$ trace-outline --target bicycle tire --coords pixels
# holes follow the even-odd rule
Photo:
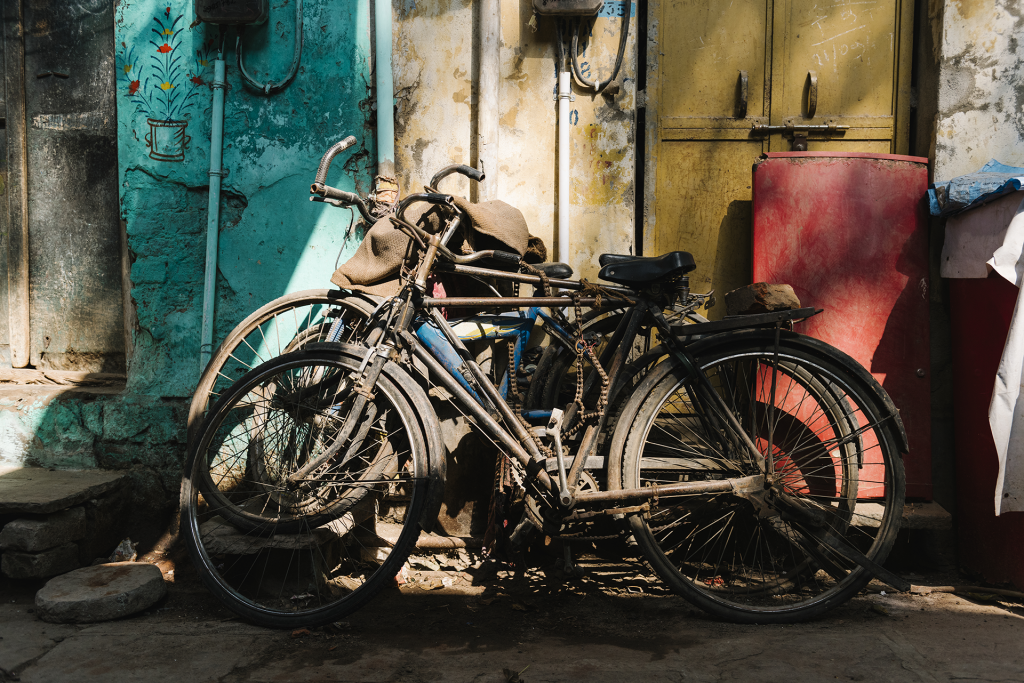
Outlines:
[[[792,334],[779,338],[777,365],[773,332],[741,335],[708,344],[693,355],[695,363],[765,457],[771,444],[770,472],[779,478],[776,489],[820,517],[827,541],[857,548],[876,563],[885,560],[898,532],[905,490],[903,466],[884,413],[876,398],[846,371],[841,352],[826,355],[794,342]],[[869,571],[813,537],[804,521],[765,513],[747,500],[727,493],[656,498],[648,515],[631,515],[628,525],[651,567],[675,592],[719,619],[744,623],[788,623],[815,618],[849,599],[871,579]],[[646,378],[623,413],[623,434],[613,439],[613,453],[620,446],[621,463],[614,467],[624,489],[674,481],[695,481],[757,474],[752,463],[716,444],[721,438],[711,428],[718,410],[679,363],[667,363]]]
[[[428,490],[428,446],[420,421],[398,385],[382,374],[373,388],[374,417],[363,412],[358,456],[340,464],[335,458],[309,475],[306,489],[285,487],[284,477],[328,446],[346,417],[336,408],[345,406],[344,387],[332,384],[359,367],[359,361],[335,352],[305,350],[287,354],[260,365],[233,385],[211,410],[188,457],[183,485],[182,535],[203,582],[229,609],[258,624],[278,628],[309,627],[334,621],[362,606],[397,575],[417,540]],[[339,397],[330,394],[339,386]]]
[[[228,386],[259,364],[312,342],[324,341],[333,321],[340,316],[346,327],[338,342],[358,342],[362,329],[361,322],[370,317],[375,303],[364,295],[340,290],[315,289],[290,293],[271,301],[249,315],[232,330],[214,352],[199,380],[190,405],[188,420],[188,442],[192,441],[208,409]]]

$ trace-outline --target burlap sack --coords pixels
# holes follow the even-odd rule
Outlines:
[[[394,227],[389,219],[378,220],[368,231],[354,255],[336,270],[330,281],[340,288],[359,291],[379,296],[394,296],[400,289],[398,275],[410,238]],[[525,219],[519,210],[499,200],[475,204],[456,196],[455,204],[469,216],[471,224],[467,230],[465,225],[447,246],[456,253],[487,249],[499,249],[525,255],[531,238]],[[436,233],[443,225],[439,210],[424,204],[410,208],[405,217],[429,233]]]

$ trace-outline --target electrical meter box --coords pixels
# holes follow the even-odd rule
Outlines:
[[[571,16],[595,16],[600,11],[604,4],[604,0],[533,0],[533,7],[535,12],[540,15]]]
[[[195,15],[197,19],[207,23],[225,25],[242,25],[263,24],[269,17],[269,0],[194,0]]]

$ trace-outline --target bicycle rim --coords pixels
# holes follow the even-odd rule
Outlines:
[[[330,354],[301,352],[287,355],[258,367],[228,392],[212,410],[187,464],[190,475],[183,485],[183,531],[193,559],[206,586],[230,608],[256,623],[276,627],[310,626],[335,620],[360,606],[397,576],[415,541],[427,487],[425,442],[415,415],[395,384],[381,377],[354,433],[340,447],[335,443],[352,403],[343,379],[358,363]],[[336,455],[304,477],[299,484],[289,484],[287,477],[334,445]]]
[[[768,474],[778,482],[774,488],[819,517],[826,540],[852,547],[881,563],[894,541],[903,504],[903,467],[873,401],[861,394],[836,365],[781,344],[777,360],[771,343],[710,352],[695,360],[722,402],[710,400],[680,368],[657,383],[630,428],[623,463],[623,486],[629,488],[653,484],[735,478],[760,474],[759,465],[737,439],[729,439],[722,405],[727,406],[765,459]],[[672,588],[702,608],[723,619],[754,623],[790,622],[813,618],[847,599],[870,579],[868,572],[820,539],[804,520],[788,518],[730,493],[657,500],[648,516],[630,519],[634,535],[654,569]]]
[[[371,304],[359,296],[340,296],[325,289],[292,293],[270,302],[249,316],[233,329],[214,353],[199,382],[191,403],[189,418],[189,441],[193,439],[207,411],[228,387],[257,366],[283,354],[303,348],[306,344],[326,341],[332,325],[337,322],[339,326],[337,342],[357,343],[364,333],[363,325],[372,312]]]

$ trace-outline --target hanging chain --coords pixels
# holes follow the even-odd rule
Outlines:
[[[578,406],[578,422],[564,434],[564,438],[569,438],[582,429],[586,421],[595,418],[599,419],[604,413],[607,403],[610,387],[609,379],[597,356],[593,352],[593,344],[589,345],[583,340],[583,329],[581,303],[581,292],[575,292],[573,298],[576,320],[575,359],[576,373],[576,394],[573,402]],[[590,412],[586,412],[583,400],[584,379],[583,374],[583,359],[588,350],[593,367],[601,379],[601,390],[596,409]]]

